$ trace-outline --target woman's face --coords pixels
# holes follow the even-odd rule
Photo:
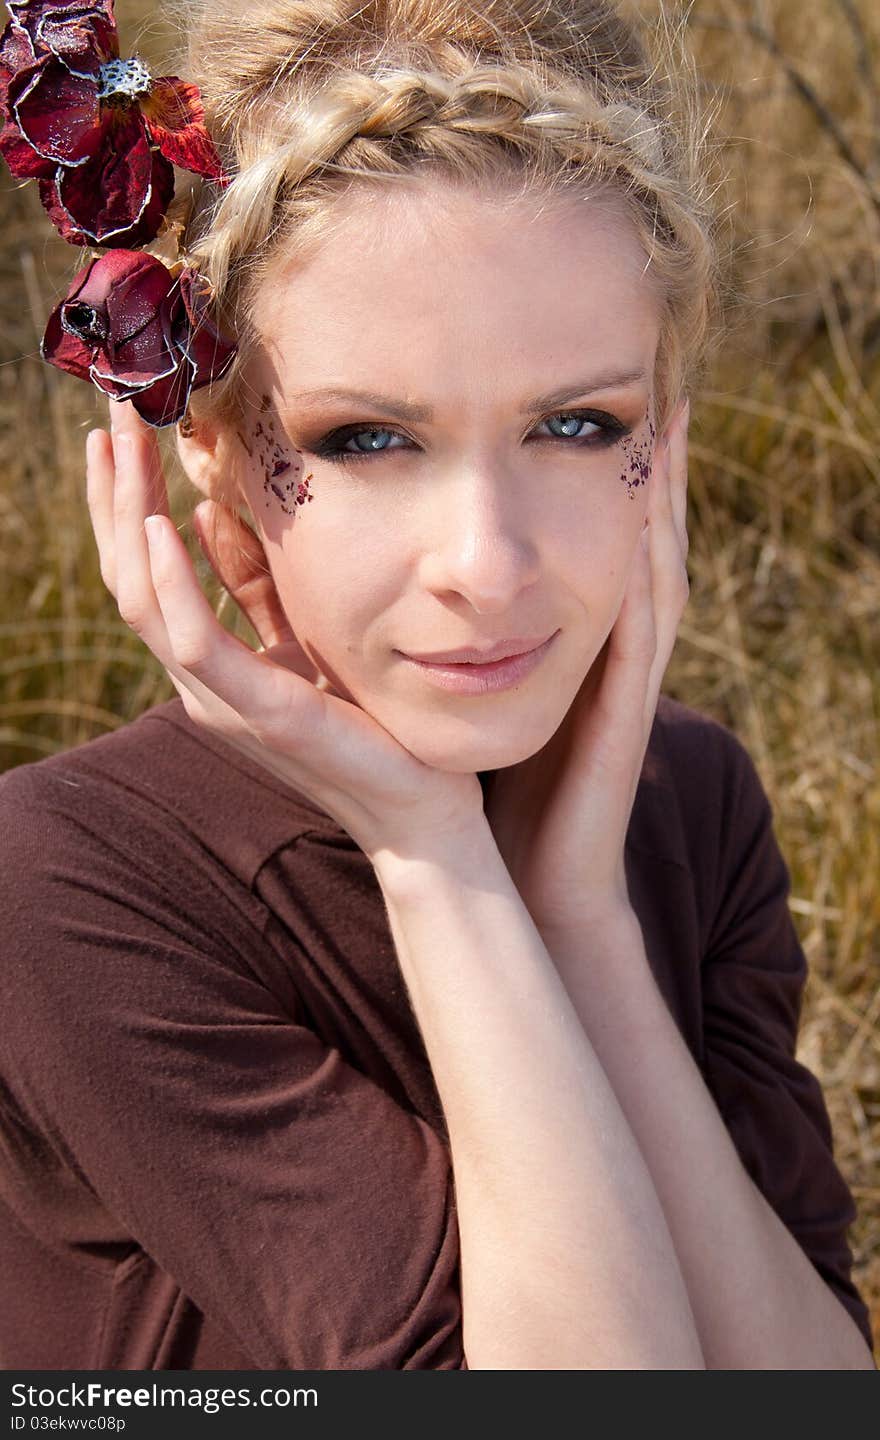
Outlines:
[[[358,703],[417,757],[444,770],[476,772],[513,764],[537,752],[557,729],[616,620],[647,509],[647,487],[655,441],[651,388],[661,315],[645,256],[624,214],[608,202],[543,209],[520,201],[513,207],[433,187],[349,204],[339,228],[311,259],[279,267],[260,295],[256,320],[264,343],[247,370],[248,414],[232,445],[239,485],[261,535],[277,591],[300,643],[337,693]],[[407,657],[522,640],[533,644],[555,635],[537,667],[509,688],[465,693],[443,689]]]

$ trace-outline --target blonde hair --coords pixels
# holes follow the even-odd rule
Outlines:
[[[188,46],[179,71],[202,89],[208,127],[234,180],[225,190],[196,181],[176,207],[186,254],[213,283],[219,316],[238,335],[240,355],[222,382],[195,395],[193,410],[238,417],[240,370],[256,337],[252,317],[256,292],[275,258],[301,255],[332,233],[338,201],[359,190],[431,177],[486,193],[576,199],[609,187],[626,202],[663,301],[655,380],[655,417],[661,429],[683,390],[692,386],[708,352],[720,293],[716,222],[711,207],[707,142],[691,68],[675,30],[663,19],[652,64],[638,35],[611,4],[577,0],[367,0],[188,0],[184,7]]]

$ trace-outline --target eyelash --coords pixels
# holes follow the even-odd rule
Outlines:
[[[564,410],[545,417],[538,424],[543,424],[550,419],[573,419],[599,425],[601,430],[585,437],[541,436],[540,441],[561,443],[570,447],[603,449],[611,446],[632,433],[632,429],[605,412],[590,410]],[[387,426],[370,423],[359,423],[338,428],[328,433],[314,448],[313,453],[334,463],[347,464],[386,455],[402,448],[357,452],[342,451],[341,446],[356,435],[371,432],[383,433],[405,439],[399,432]]]

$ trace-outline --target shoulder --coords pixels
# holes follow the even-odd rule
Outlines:
[[[735,772],[754,768],[750,754],[735,732],[715,717],[662,693],[659,698],[651,745],[662,749],[680,790],[705,791],[706,784],[723,786]]]
[[[5,1047],[28,1044],[41,1005],[71,1013],[120,1007],[138,994],[145,1014],[155,1000],[160,1006],[171,982],[187,985],[197,973],[218,997],[247,985],[260,966],[268,911],[253,882],[270,855],[292,846],[315,827],[317,818],[268,776],[189,721],[181,701],[157,706],[114,732],[32,764],[16,767],[0,777],[0,906],[5,924],[0,970],[0,1010],[12,1018],[0,1040]]]
[[[634,804],[628,845],[675,862],[696,873],[706,874],[707,868],[724,867],[724,856],[741,841],[742,835],[767,822],[773,814],[757,768],[743,741],[723,721],[661,693]]]
[[[32,886],[41,874],[77,857],[97,862],[108,856],[126,856],[139,867],[154,859],[167,867],[169,852],[197,854],[205,864],[215,862],[248,887],[268,856],[322,820],[320,815],[268,773],[189,719],[180,699],[156,706],[114,731],[34,763],[21,765],[0,776],[0,852],[5,852],[7,872],[10,866]]]
[[[186,1024],[235,1023],[247,1012],[278,1019],[285,1005],[269,992],[265,939],[267,906],[253,890],[253,878],[271,851],[293,844],[310,827],[309,815],[208,737],[186,720],[182,703],[170,702],[107,735],[34,763],[17,767],[0,777],[0,908],[5,926],[0,966],[0,1010],[8,1018],[0,1033],[0,1070],[25,1112],[40,1083],[40,1066],[64,1065],[66,1028],[75,1028],[81,1047],[106,1045],[115,1026],[121,1043],[165,1023],[167,1036],[175,1008]],[[57,1035],[54,1056],[28,1058],[36,1036]]]

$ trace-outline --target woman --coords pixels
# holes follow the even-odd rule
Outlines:
[[[873,1368],[867,1312],[851,1278],[852,1199],[835,1163],[819,1083],[793,1058],[805,964],[786,906],[788,878],[755,766],[729,730],[659,692],[686,599],[687,395],[711,321],[716,268],[696,133],[610,6],[509,3],[482,17],[457,4],[243,6],[229,0],[191,13],[188,63],[231,184],[209,175],[177,217],[188,266],[206,278],[238,353],[179,386],[192,346],[150,310],[165,360],[139,388],[106,364],[123,304],[92,269],[47,337],[46,356],[72,369],[72,345],[92,344],[94,376],[133,395],[88,442],[88,498],[104,578],[125,618],[169,671],[180,696],[113,734],[7,775],[0,787],[13,866],[6,864],[4,1272],[13,1278],[1,1345],[7,1368]],[[186,395],[178,442],[186,474],[207,498],[196,512],[200,543],[261,638],[255,653],[218,625],[170,518],[153,426],[176,417]],[[65,170],[50,203],[83,190]]]

